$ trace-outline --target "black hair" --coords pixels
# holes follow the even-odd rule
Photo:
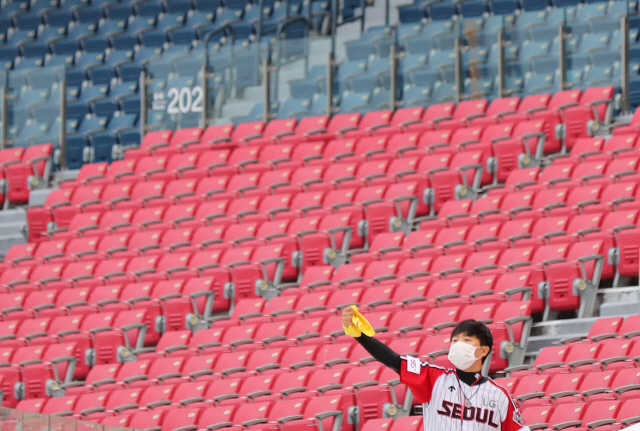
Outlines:
[[[493,346],[493,337],[489,328],[484,323],[471,319],[470,319],[459,322],[455,327],[450,337],[452,338],[457,335],[463,334],[468,336],[477,338],[479,341],[481,346],[485,346],[489,347],[489,353],[483,358],[483,362],[488,357],[492,350]]]

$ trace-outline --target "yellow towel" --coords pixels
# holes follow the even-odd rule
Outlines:
[[[346,335],[353,337],[360,337],[362,333],[366,334],[367,336],[371,336],[375,335],[375,331],[365,317],[360,313],[355,305],[351,305],[354,312],[352,320],[352,324],[347,327],[343,327],[345,331]]]

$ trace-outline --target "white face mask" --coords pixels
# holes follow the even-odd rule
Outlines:
[[[475,357],[475,351],[479,348],[470,344],[462,342],[457,342],[451,346],[448,354],[448,358],[451,363],[457,368],[461,370],[465,370],[469,368],[479,359]]]

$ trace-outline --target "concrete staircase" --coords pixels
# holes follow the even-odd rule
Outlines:
[[[25,238],[26,228],[26,213],[25,209],[20,208],[3,211],[0,211],[0,256],[2,259],[10,247],[15,244],[21,244],[26,242]]]

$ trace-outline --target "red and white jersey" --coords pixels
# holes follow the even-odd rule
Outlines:
[[[407,385],[418,402],[423,405],[424,431],[530,431],[524,422],[520,413],[507,391],[498,385],[490,379],[470,386],[458,378],[455,370],[442,368],[425,362],[421,362],[418,358],[403,356],[401,368],[401,382]]]

